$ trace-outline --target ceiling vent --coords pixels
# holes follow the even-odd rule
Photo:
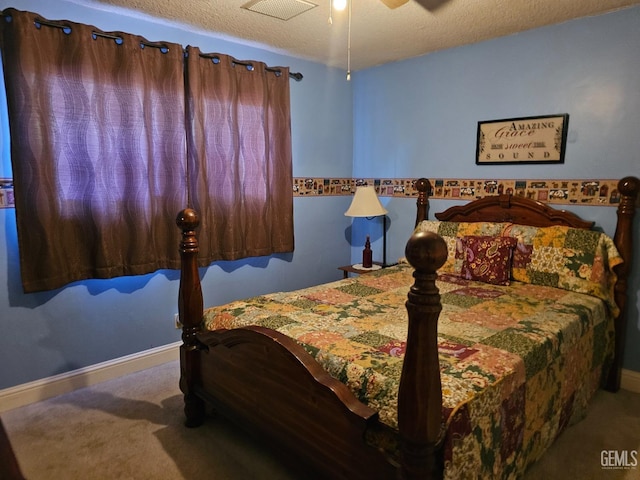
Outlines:
[[[318,5],[304,0],[254,0],[247,3],[240,8],[243,8],[258,13],[283,20],[288,20],[317,6]]]

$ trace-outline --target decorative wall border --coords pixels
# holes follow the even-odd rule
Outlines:
[[[576,179],[567,180],[491,179],[457,179],[431,178],[430,182],[432,187],[429,198],[438,199],[471,200],[487,196],[508,193],[546,203],[553,204],[608,206],[617,205],[621,199],[617,187],[618,180]],[[417,195],[415,188],[415,178],[376,179],[372,178],[324,178],[294,177],[293,190],[294,196],[333,196],[352,195],[358,185],[374,185],[379,196],[386,197],[412,197]]]
[[[455,179],[433,178],[430,181],[432,188],[429,198],[438,199],[451,199],[470,200],[503,193],[508,193],[550,204],[572,204],[606,206],[618,205],[620,197],[617,187],[618,180],[597,180],[593,179],[563,180],[476,179]],[[293,177],[293,196],[339,196],[352,195],[358,185],[374,185],[378,195],[385,197],[416,197],[415,178],[376,179],[372,178],[327,178]],[[8,178],[0,178],[0,208],[15,208],[14,198],[13,180]]]
[[[0,178],[0,208],[11,208],[15,207],[14,195],[13,186],[13,180],[8,178]]]

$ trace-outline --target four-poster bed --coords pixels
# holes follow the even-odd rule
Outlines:
[[[416,229],[406,245],[407,265],[296,292],[272,294],[203,311],[203,301],[197,265],[197,212],[185,208],[176,219],[182,231],[179,312],[183,326],[180,387],[184,395],[187,426],[202,424],[208,406],[269,441],[282,460],[305,472],[308,479],[316,474],[324,478],[442,478],[445,466],[451,478],[466,468],[459,461],[467,455],[482,457],[496,476],[515,468],[525,469],[531,460],[520,455],[518,448],[535,460],[580,410],[611,363],[605,387],[613,392],[619,388],[625,325],[625,303],[633,249],[632,230],[640,180],[628,176],[619,182],[620,203],[614,240],[591,230],[593,223],[534,201],[512,196],[488,197],[435,214],[438,221],[426,221],[429,181],[418,179]],[[461,277],[456,265],[459,241],[487,240],[489,234],[504,240],[513,255],[517,281],[493,282],[493,277],[484,283]],[[580,264],[580,272],[593,278],[614,268],[618,281],[599,289],[590,282],[582,283],[518,264],[549,252],[539,241],[550,239],[554,249],[583,260],[587,243],[596,253],[588,266]],[[547,403],[558,406],[559,416],[537,426],[550,412],[528,415],[532,402],[524,386],[525,379],[547,388],[557,382],[561,388]],[[585,355],[595,359],[577,373],[563,371],[564,366]],[[487,451],[483,443],[476,447],[474,437],[491,437],[499,453]],[[473,317],[468,325],[459,320],[468,313],[462,307],[478,310],[485,323]],[[506,305],[507,315],[493,315],[495,305],[488,300]],[[559,236],[571,238],[571,244],[557,250]],[[611,357],[607,352],[614,323],[616,335]],[[526,297],[526,302],[514,303],[511,289]],[[484,426],[484,418],[496,416],[497,425]],[[323,333],[314,333],[304,321],[319,325]],[[467,232],[463,237],[445,236],[450,231]],[[551,338],[549,331],[558,327],[560,336]],[[602,320],[589,310],[606,313]],[[542,337],[540,345],[532,344],[533,337]],[[481,400],[466,399],[472,391]],[[497,370],[506,372],[504,379],[497,378]],[[401,283],[412,276],[412,287]],[[344,297],[346,308],[333,297]],[[569,320],[571,312],[577,312],[577,321]],[[616,304],[607,295],[611,286]],[[544,357],[553,357],[548,364],[541,364]],[[340,350],[351,360],[339,359]],[[399,313],[406,300],[406,314]]]

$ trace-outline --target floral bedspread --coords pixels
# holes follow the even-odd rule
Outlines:
[[[597,298],[552,287],[515,282],[505,286],[470,281],[444,273],[438,281],[443,307],[438,326],[444,414],[447,425],[445,444],[445,477],[450,479],[473,478],[516,478],[551,445],[559,433],[573,420],[581,418],[591,397],[600,384],[603,371],[612,351],[613,325],[604,302]],[[301,343],[329,373],[350,387],[359,399],[379,412],[380,420],[393,432],[397,427],[396,405],[407,327],[405,303],[409,286],[414,282],[410,265],[399,265],[369,274],[291,292],[270,294],[211,308],[205,312],[204,321],[207,329],[227,329],[249,325],[261,325],[280,331]],[[383,448],[391,449],[394,441],[376,436]]]

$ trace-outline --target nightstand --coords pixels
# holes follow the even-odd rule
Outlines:
[[[338,269],[343,271],[343,278],[348,279],[349,273],[360,274],[365,274],[377,271],[383,268],[383,263],[373,261],[373,265],[381,267],[376,269],[357,269],[353,267],[358,264],[353,265],[349,265],[338,267]]]

